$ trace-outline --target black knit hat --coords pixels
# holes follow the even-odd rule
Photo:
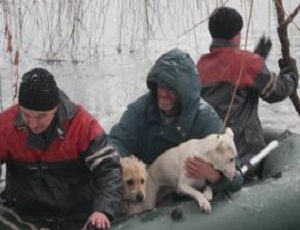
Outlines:
[[[45,69],[41,68],[35,68],[24,74],[22,78],[22,82],[20,83],[19,94],[18,100],[20,105],[28,109],[38,111],[48,111],[54,108],[58,104],[59,98],[59,90],[52,74]]]
[[[213,38],[225,39],[228,40],[232,38],[237,34],[240,32],[243,27],[243,21],[242,17],[235,9],[228,7],[220,7],[215,9],[209,18],[209,29],[210,33]]]

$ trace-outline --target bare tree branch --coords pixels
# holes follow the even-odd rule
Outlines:
[[[275,6],[276,7],[278,26],[277,31],[278,35],[281,45],[282,59],[284,64],[287,65],[291,62],[292,57],[291,59],[290,51],[289,46],[290,48],[290,44],[288,36],[288,32],[287,28],[289,24],[293,21],[294,18],[298,13],[300,9],[300,3],[293,12],[293,13],[288,16],[285,20],[285,16],[282,0],[274,0]],[[300,117],[300,101],[296,88],[290,96],[289,96],[295,108],[299,115]]]
[[[293,20],[300,10],[300,3],[293,12],[287,17],[286,22],[287,24],[292,22]]]

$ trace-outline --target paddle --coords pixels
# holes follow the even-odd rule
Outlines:
[[[273,150],[279,146],[279,141],[275,140],[273,140],[263,149],[256,155],[252,158],[251,158],[249,162],[241,167],[241,171],[244,176],[249,170],[259,163],[263,159],[273,151],[271,150]]]
[[[265,148],[261,150],[258,154],[251,158],[249,162],[242,166],[240,170],[244,176],[250,169],[251,169],[259,163],[275,149],[279,146],[281,142],[291,134],[291,132],[287,130],[279,136],[276,140],[272,140]]]
[[[282,0],[274,0],[277,14],[278,24],[277,32],[281,45],[282,59],[284,64],[287,65],[291,63],[292,59],[290,55],[289,45],[290,45],[288,36],[287,29],[288,24],[292,22],[294,18],[298,13],[300,9],[300,3],[292,13],[285,20],[285,14],[282,2]],[[295,108],[299,115],[300,117],[300,100],[297,91],[296,87],[290,96],[289,94],[289,96]]]

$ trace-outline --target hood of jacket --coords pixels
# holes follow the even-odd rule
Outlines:
[[[154,97],[156,97],[157,86],[160,85],[164,86],[174,91],[178,97],[181,104],[182,111],[187,111],[188,113],[195,104],[199,104],[200,94],[200,84],[197,70],[194,62],[191,58],[189,54],[182,51],[178,49],[174,49],[169,51],[158,58],[154,65],[148,74],[147,79],[147,86],[151,91]]]

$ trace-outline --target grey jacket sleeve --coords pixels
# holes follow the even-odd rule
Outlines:
[[[293,66],[282,67],[280,71],[279,75],[270,72],[265,64],[259,76],[254,83],[254,88],[259,96],[264,100],[270,103],[278,102],[284,99],[290,95],[296,87],[298,83],[298,76],[297,71],[294,70]]]
[[[241,189],[244,184],[244,179],[241,173],[240,173],[238,169],[234,178],[233,181],[231,181],[227,178],[223,176],[220,180],[220,181],[215,184],[211,184],[212,190],[213,188],[214,193],[225,192],[235,192]]]
[[[101,135],[103,136],[92,142],[85,158],[85,162],[91,171],[92,175],[92,191],[94,200],[93,205],[93,211],[99,211],[105,213],[111,220],[120,215],[121,210],[122,192],[123,187],[122,174],[119,156],[113,147],[108,144],[107,137],[106,135]]]

